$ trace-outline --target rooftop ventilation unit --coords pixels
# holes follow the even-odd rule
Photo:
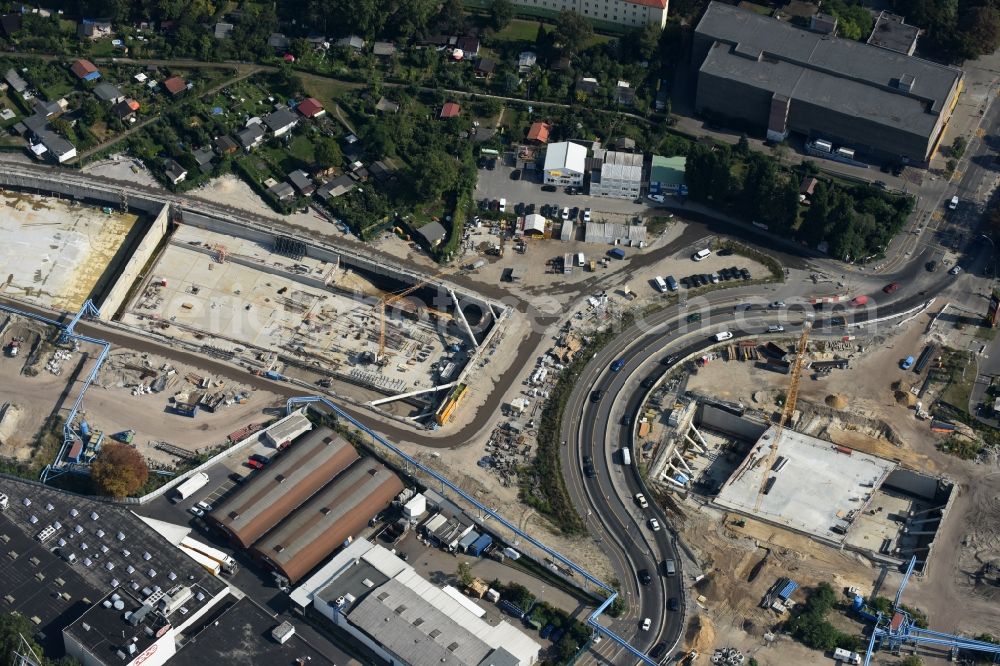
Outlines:
[[[29,522],[32,524],[36,524],[38,523],[38,519],[35,515],[31,515],[29,518]]]
[[[915,82],[915,77],[910,74],[902,74],[897,81],[897,88],[905,92],[912,92]]]
[[[105,532],[101,529],[96,530],[96,534],[99,538],[103,538],[105,536]]]
[[[22,502],[25,507],[30,507],[31,505],[31,501],[29,498],[25,497]]]
[[[75,508],[71,508],[68,514],[72,517],[76,517],[79,515],[79,511]]]
[[[54,510],[54,506],[50,503],[46,503],[45,507],[47,511],[51,511]]]
[[[120,541],[124,541],[125,537],[125,535],[123,532],[119,531],[116,536],[116,538]]]
[[[99,514],[95,512],[91,512],[90,517],[93,521],[94,521],[98,520],[99,516]]]

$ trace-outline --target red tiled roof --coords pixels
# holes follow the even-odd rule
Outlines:
[[[297,108],[300,114],[310,118],[323,111],[324,109],[321,103],[314,98],[310,97],[300,102]]]
[[[166,79],[163,83],[164,87],[170,94],[177,94],[186,89],[186,83],[180,76],[176,76]]]
[[[541,143],[546,143],[548,140],[551,127],[548,123],[540,122],[536,122],[531,125],[526,139],[533,141],[537,141]]]
[[[624,1],[633,4],[659,9],[665,9],[667,6],[667,0],[626,0]]]
[[[140,105],[136,100],[130,99],[126,102],[130,109],[134,111],[138,111],[140,109]]]
[[[444,104],[440,113],[440,118],[450,118],[458,116],[460,112],[460,105],[453,102],[449,102]]]
[[[83,78],[88,75],[98,71],[94,64],[87,60],[83,59],[79,59],[72,63],[70,70],[79,78]]]

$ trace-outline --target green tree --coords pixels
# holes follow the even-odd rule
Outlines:
[[[463,26],[464,20],[464,6],[462,0],[444,0],[441,6],[436,22],[446,34],[449,32],[459,32]]]
[[[514,17],[515,9],[511,0],[493,0],[490,7],[491,26],[497,31],[503,30],[510,22]]]
[[[463,587],[469,587],[472,583],[474,578],[471,571],[471,567],[467,561],[463,561],[458,564],[457,573],[458,580]]]
[[[770,216],[775,192],[777,170],[774,160],[761,153],[752,153],[747,161],[747,168],[741,195],[744,213],[752,217],[753,221],[761,221]]]
[[[842,38],[854,40],[866,40],[871,32],[873,21],[872,15],[865,7],[858,3],[841,0],[824,0],[823,5],[823,11],[838,18],[838,33]]]
[[[900,666],[922,666],[923,663],[921,658],[916,655],[910,655],[904,658],[900,664]]]
[[[28,651],[41,661],[39,666],[79,666],[79,662],[74,658],[66,656],[54,661],[44,655],[42,649],[33,638],[37,629],[28,619],[18,612],[0,614],[0,666],[13,666],[21,661],[14,656],[15,651],[23,653]]]
[[[796,176],[792,174],[776,187],[774,193],[774,205],[763,216],[772,231],[781,233],[793,230],[798,221],[799,205],[799,184]]]
[[[329,137],[322,137],[314,142],[314,157],[316,165],[321,168],[327,168],[341,165],[343,161],[343,155],[339,144],[333,139]]]
[[[421,201],[434,201],[439,200],[445,191],[453,187],[458,176],[458,163],[453,157],[442,150],[435,149],[427,152],[422,159],[415,161],[415,166],[410,173],[415,193]]]
[[[950,151],[952,156],[957,159],[962,157],[967,147],[967,141],[962,135],[954,139]]]
[[[749,143],[746,133],[742,133],[738,141],[734,150],[735,154],[744,157],[749,155],[751,149]]]
[[[103,494],[118,498],[126,497],[138,491],[148,481],[148,467],[144,459],[134,447],[116,442],[105,443],[91,466],[91,475],[99,490]]]
[[[643,61],[653,61],[658,51],[663,32],[657,24],[649,23],[635,35],[635,43],[639,57]]]
[[[557,16],[554,34],[558,45],[566,52],[572,54],[582,50],[586,42],[593,34],[593,28],[590,22],[575,11],[564,9]]]

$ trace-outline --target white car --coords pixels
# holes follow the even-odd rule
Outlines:
[[[768,307],[770,309],[782,309],[786,307],[786,304],[782,301],[776,301],[769,304]]]
[[[648,523],[651,530],[657,532],[661,530],[660,524],[656,518],[651,518]]]
[[[733,339],[733,333],[729,331],[722,331],[714,335],[715,341],[720,342],[726,340]]]
[[[569,220],[569,209],[568,207],[564,207],[561,212],[561,219],[564,221]]]
[[[506,206],[507,202],[505,198],[501,198],[499,201],[499,205],[498,209],[500,213],[505,213],[506,209]]]
[[[193,506],[188,509],[189,512],[198,517],[204,516],[204,511],[197,506]]]
[[[644,631],[648,631],[650,629],[651,625],[651,619],[649,618],[645,618],[642,623],[640,628]]]
[[[648,199],[654,202],[662,204],[666,201],[664,195],[658,194],[652,194],[648,195]]]
[[[590,222],[591,220],[591,209],[589,208],[585,208],[584,211],[583,218],[584,222]]]
[[[769,333],[779,333],[784,332],[785,328],[781,325],[769,325],[767,331]]]
[[[956,210],[959,204],[959,199],[957,196],[953,196],[950,200],[947,207],[951,210]]]
[[[211,512],[213,507],[208,503],[204,501],[199,501],[196,506],[205,512]]]
[[[957,275],[963,270],[961,266],[959,265],[955,265],[948,271],[952,275]]]
[[[637,504],[643,509],[648,508],[648,503],[646,499],[642,493],[636,493],[634,497]]]

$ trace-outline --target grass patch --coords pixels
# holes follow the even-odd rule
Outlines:
[[[653,236],[661,234],[673,223],[673,217],[657,216],[647,220],[646,225],[647,233]]]
[[[514,19],[501,31],[494,36],[494,39],[501,41],[521,41],[534,42],[537,36],[539,27],[541,23],[537,21],[531,21],[518,19]]]
[[[975,338],[987,341],[991,341],[995,339],[999,330],[985,325],[980,325],[975,332]]]
[[[322,103],[330,114],[338,99],[342,98],[348,93],[362,86],[358,84],[346,82],[311,74],[299,73],[297,75],[301,81],[307,94],[315,98]]]
[[[942,367],[947,374],[949,384],[941,394],[941,400],[967,413],[971,396],[977,373],[973,354],[967,351],[949,350],[943,354]]]
[[[984,447],[983,443],[977,440],[972,440],[962,437],[953,436],[940,443],[936,447],[938,450],[948,454],[954,455],[964,460],[973,460],[978,458]]]

